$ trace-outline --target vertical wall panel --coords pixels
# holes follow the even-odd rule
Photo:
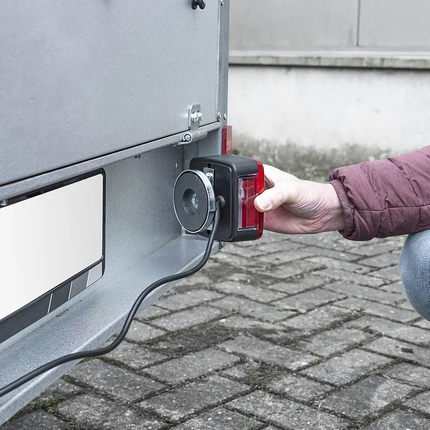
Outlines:
[[[360,33],[360,38],[359,43],[361,47],[372,48],[430,48],[430,0],[361,0]]]
[[[357,46],[357,22],[358,0],[231,0],[231,38],[230,45],[232,50],[281,50],[315,48],[347,48]]]

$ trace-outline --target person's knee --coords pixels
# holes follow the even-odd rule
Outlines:
[[[402,250],[400,261],[400,269],[404,290],[410,302],[417,312],[426,319],[430,320],[430,231],[429,230],[411,235],[407,239]]]

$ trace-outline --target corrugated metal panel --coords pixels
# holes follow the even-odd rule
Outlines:
[[[284,50],[288,49],[324,47],[331,48],[345,48],[357,46],[357,24],[358,0],[268,0],[264,1],[250,0],[232,0],[231,5],[231,34],[230,45],[232,50]]]
[[[361,0],[360,33],[360,46],[366,47],[389,48],[430,48],[430,2],[427,0]]]

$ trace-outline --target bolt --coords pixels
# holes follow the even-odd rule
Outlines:
[[[221,119],[221,114],[222,113],[218,112],[217,111],[216,116],[217,121],[220,121]]]
[[[183,141],[187,142],[191,142],[192,138],[192,136],[191,135],[187,133],[187,135],[186,133],[183,137]]]
[[[224,113],[223,117],[225,121],[226,119],[227,121],[227,113]]]
[[[222,7],[224,4],[224,0],[220,0],[222,1],[220,2]]]
[[[0,207],[4,207],[7,206],[8,202],[8,200],[6,199],[2,199],[4,200],[0,200]]]
[[[175,168],[179,168],[180,165],[177,161],[175,164]]]

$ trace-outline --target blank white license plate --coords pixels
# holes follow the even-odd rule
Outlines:
[[[11,200],[6,206],[0,208],[0,342],[8,338],[57,308],[101,277],[103,273],[104,233],[104,173],[100,171],[95,174],[40,191],[31,195]]]

